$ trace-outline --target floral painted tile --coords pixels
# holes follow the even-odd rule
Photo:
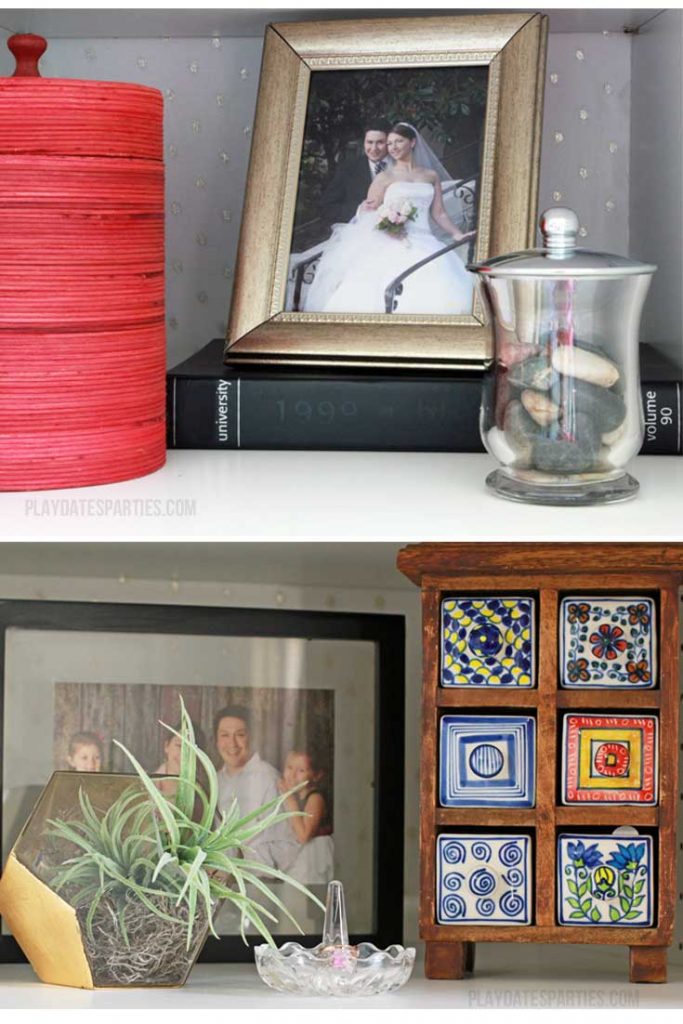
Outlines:
[[[535,670],[535,602],[533,598],[512,596],[481,598],[446,598],[442,602],[441,686],[503,686],[532,687],[536,685]]]
[[[479,715],[444,715],[441,720],[439,761],[440,765],[439,794],[441,807],[491,807],[496,806],[533,807],[535,802],[535,746],[536,726],[535,719],[529,716]]]
[[[622,597],[604,597],[576,596],[562,598],[560,609],[560,680],[562,687],[599,688],[652,688],[657,684],[656,609],[652,598],[642,596]]]
[[[616,802],[626,804],[656,804],[658,793],[658,724],[656,716],[572,714],[564,715],[562,751],[562,800],[564,804]]]
[[[561,834],[558,838],[558,921],[560,925],[587,926],[650,927],[654,922],[653,885],[654,862],[652,837],[647,835],[585,834]]]
[[[511,834],[481,835],[443,834],[437,837],[437,923],[442,924],[463,924],[467,923],[523,925],[530,924],[532,915],[531,896],[532,891],[531,840],[527,835]]]

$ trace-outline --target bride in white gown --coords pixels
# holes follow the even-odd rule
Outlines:
[[[441,249],[447,244],[439,240],[432,230],[430,219],[456,241],[467,241],[476,232],[463,233],[450,221],[443,204],[440,182],[449,176],[417,131],[410,125],[399,123],[392,128],[387,140],[388,152],[394,163],[374,178],[367,197],[350,223],[335,225],[304,301],[304,310],[314,312],[385,313],[385,290],[392,281],[410,267]],[[413,273],[403,283],[401,292],[396,296],[395,313],[443,314],[465,314],[472,310],[474,279],[456,252],[451,250]],[[396,237],[377,227],[381,216],[380,207],[395,210],[414,208],[413,218],[404,224],[404,237]]]

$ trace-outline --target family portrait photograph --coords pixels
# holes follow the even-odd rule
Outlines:
[[[488,67],[463,65],[451,67],[369,69],[312,73],[309,91],[288,275],[287,310],[313,313],[466,315],[472,313],[474,277],[466,268],[474,253],[488,83]]]
[[[127,759],[112,739],[120,740],[152,776],[159,776],[158,787],[172,797],[180,769],[181,740],[160,723],[179,731],[179,695],[183,698],[191,718],[198,746],[208,753],[219,773],[219,812],[228,811],[235,799],[244,815],[296,788],[282,806],[286,810],[304,813],[270,827],[253,841],[254,852],[260,860],[307,884],[325,884],[333,878],[334,693],[329,690],[254,689],[247,687],[175,687],[148,685],[59,683],[55,684],[54,769],[96,772],[129,770]]]

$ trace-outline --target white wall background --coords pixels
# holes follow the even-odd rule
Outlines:
[[[167,172],[167,298],[168,358],[170,366],[224,333],[229,305],[261,59],[261,39],[208,35],[203,38],[55,38],[40,66],[45,76],[139,82],[159,88],[165,95],[165,149]],[[582,226],[582,245],[623,254],[633,247],[640,257],[657,261],[662,245],[660,229],[668,223],[668,209],[681,189],[680,154],[680,91],[681,11],[672,11],[646,25],[639,36],[615,32],[551,32],[549,39],[539,206],[568,205],[577,209]],[[647,340],[664,342],[675,357],[681,356],[681,232],[669,231],[666,265],[650,302]],[[661,161],[652,146],[636,148],[632,167],[631,107],[638,114],[637,142],[646,127],[653,144],[667,143]],[[8,50],[0,48],[0,75],[8,74],[15,65]],[[632,105],[631,57],[639,86]],[[647,201],[657,203],[658,216],[651,215]],[[638,231],[629,232],[629,211]],[[9,33],[0,28],[0,40]],[[661,175],[666,187],[657,187]]]

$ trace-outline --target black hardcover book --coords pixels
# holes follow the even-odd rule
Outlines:
[[[168,373],[168,445],[172,448],[213,448],[338,450],[483,451],[478,428],[481,394],[481,375],[427,376],[313,371],[280,369],[251,371],[230,369],[222,364],[223,341],[218,338]]]
[[[168,447],[206,449],[265,449],[483,452],[479,431],[482,374],[431,375],[390,372],[309,371],[296,369],[256,370],[233,369],[222,364],[224,340],[216,338],[201,350],[168,372],[167,383],[168,419]],[[643,384],[646,431],[643,454],[681,454],[681,383],[672,379]]]

